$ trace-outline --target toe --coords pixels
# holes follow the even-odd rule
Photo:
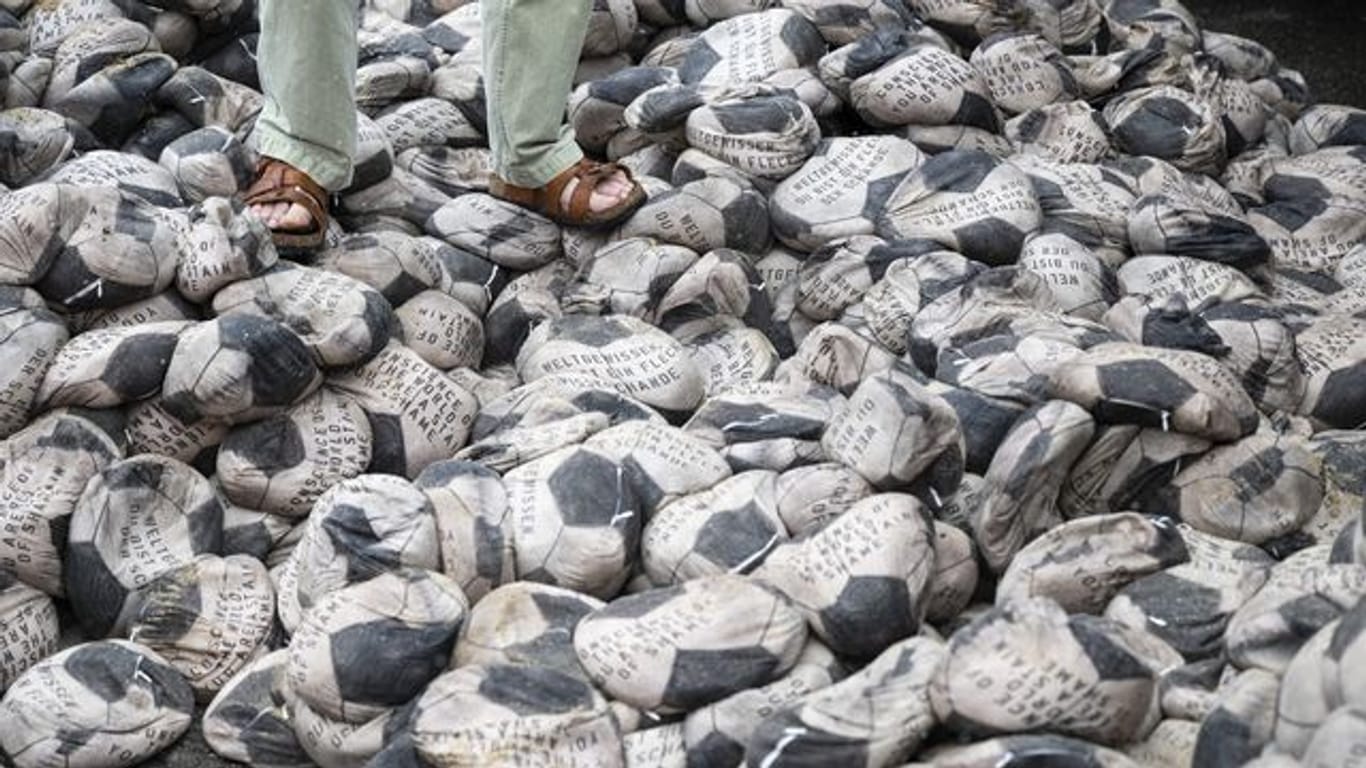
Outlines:
[[[250,207],[251,212],[259,218],[269,229],[284,231],[307,231],[314,223],[311,215],[306,208],[296,204],[284,203],[254,205]]]

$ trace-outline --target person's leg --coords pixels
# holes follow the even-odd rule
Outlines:
[[[258,69],[265,102],[255,128],[256,147],[263,156],[277,159],[303,172],[326,190],[336,192],[351,182],[356,139],[355,75],[357,63],[357,3],[353,0],[259,0],[261,31],[258,44]],[[277,203],[257,210],[274,229],[304,229],[314,222],[301,206]]]
[[[494,172],[507,182],[523,187],[539,187],[584,156],[564,119],[564,111],[589,19],[591,0],[481,0],[484,76],[488,115],[487,124]]]
[[[584,156],[563,116],[588,24],[592,0],[481,0],[481,18],[488,133],[494,172],[501,180],[520,187],[537,188],[546,185],[552,178],[579,162]],[[589,204],[594,211],[608,209],[624,200],[633,187],[625,175],[619,171],[596,185]],[[578,183],[572,180],[562,194],[566,207]]]

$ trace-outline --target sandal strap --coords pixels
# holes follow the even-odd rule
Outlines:
[[[495,176],[490,179],[489,193],[494,196],[535,211],[559,223],[578,225],[592,225],[619,218],[623,213],[639,205],[644,196],[629,169],[615,162],[602,163],[583,158],[554,177],[541,188],[522,187],[510,184]],[[594,211],[591,206],[592,195],[600,184],[618,173],[623,173],[632,189],[626,200],[602,211]],[[567,204],[562,204],[564,188],[577,179],[577,184]]]
[[[262,158],[258,166],[256,179],[243,196],[246,205],[266,205],[276,203],[298,204],[308,212],[313,222],[313,227],[300,233],[320,231],[327,225],[328,193],[307,174],[288,164],[273,158]]]

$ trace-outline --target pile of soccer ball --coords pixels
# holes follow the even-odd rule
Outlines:
[[[358,166],[319,253],[282,253],[239,199],[256,163],[251,132],[260,107],[253,0],[0,0],[0,591],[0,764],[21,768],[133,766],[197,728],[220,756],[268,768],[941,766],[1357,766],[1366,750],[1366,166],[1366,110],[1313,103],[1303,79],[1257,42],[1205,30],[1177,0],[596,0],[567,115],[586,151],[628,165],[650,193],[644,207],[613,231],[574,231],[489,196],[478,4],[469,0],[368,0],[361,4]]]

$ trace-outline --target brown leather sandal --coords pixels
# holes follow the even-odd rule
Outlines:
[[[636,210],[647,199],[644,190],[635,180],[629,169],[616,163],[600,163],[585,158],[554,177],[546,185],[536,188],[522,187],[510,184],[495,176],[490,177],[489,190],[491,195],[532,210],[562,225],[585,228],[602,228],[617,224]],[[597,186],[619,171],[623,172],[632,189],[623,200],[612,207],[599,211],[593,211],[590,206],[591,197]],[[578,182],[567,207],[560,206],[564,188],[577,178]]]
[[[305,249],[315,248],[322,244],[325,237],[328,222],[328,193],[304,172],[282,161],[272,158],[262,157],[257,167],[256,179],[245,193],[244,202],[249,206],[283,203],[296,204],[304,208],[313,220],[313,225],[305,230],[272,230],[272,239],[277,247]]]

